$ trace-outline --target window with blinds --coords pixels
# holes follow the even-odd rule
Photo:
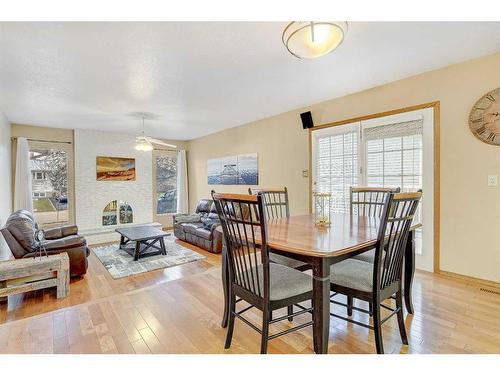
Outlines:
[[[423,128],[423,120],[411,121],[372,127],[364,128],[362,137],[365,147],[365,181],[368,186],[379,187],[400,187],[403,192],[415,191],[422,188],[423,161],[422,156]],[[417,254],[422,254],[422,230],[418,229],[416,233],[415,250]],[[422,202],[419,206],[414,219],[417,223],[422,221]]]
[[[365,145],[365,177],[367,186],[382,187],[399,187],[404,191],[414,191],[422,187],[422,150],[423,128],[423,120],[417,120],[373,127],[363,129],[363,134],[362,138]]]
[[[317,139],[316,170],[315,191],[320,192],[330,192],[332,195],[332,212],[343,213],[349,212],[349,188],[358,184],[359,159],[358,132],[349,129],[348,131],[322,136]]]

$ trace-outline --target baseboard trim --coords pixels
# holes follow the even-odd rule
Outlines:
[[[464,275],[452,272],[440,270],[438,274],[461,280],[475,284],[492,287],[500,289],[500,282],[497,282],[489,280]]]

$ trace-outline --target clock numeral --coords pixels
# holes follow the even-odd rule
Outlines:
[[[485,126],[482,126],[476,130],[476,133],[480,135],[484,135],[483,134],[486,130]]]
[[[496,134],[494,133],[490,133],[487,138],[488,141],[492,141],[493,142],[495,138]]]
[[[494,101],[496,100],[494,96],[490,94],[489,94],[484,97],[492,102],[496,102]]]
[[[486,110],[486,108],[480,107],[476,107],[478,106],[474,107],[474,110],[482,111]]]
[[[481,123],[483,122],[483,118],[481,117],[482,118],[475,119],[471,121],[471,122],[475,124],[480,123]]]

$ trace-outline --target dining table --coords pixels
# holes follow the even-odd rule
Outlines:
[[[284,218],[269,219],[266,223],[269,251],[307,263],[311,266],[313,282],[313,333],[314,351],[319,354],[328,354],[330,319],[330,271],[332,265],[339,262],[375,248],[381,219],[375,217],[341,214],[331,214],[329,225],[323,226],[316,225],[314,214],[297,215]],[[422,224],[414,224],[411,228],[405,246],[405,253],[403,273],[403,292],[406,309],[409,314],[413,314],[414,310],[412,300],[412,286],[415,270],[415,232]],[[226,247],[223,245],[222,258],[222,275],[224,298],[224,312],[221,326],[226,328],[229,314],[229,300],[228,290],[229,282],[228,261]]]

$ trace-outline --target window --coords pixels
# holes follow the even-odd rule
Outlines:
[[[402,191],[415,191],[422,188],[422,154],[423,132],[423,119],[380,126],[363,128],[363,137],[365,145],[366,181],[367,186],[382,187],[400,187]],[[416,254],[422,254],[422,229],[417,229],[416,234]],[[415,216],[415,222],[422,222],[422,208],[423,202],[421,202]]]
[[[177,209],[177,154],[169,151],[159,151],[155,157],[155,178],[156,214],[158,215],[176,213]]]
[[[63,149],[47,147],[47,144],[36,144],[30,143],[30,165],[32,176],[32,190],[34,214],[37,220],[40,225],[64,223],[69,221],[68,192],[68,151]]]
[[[128,203],[123,201],[119,201],[119,205],[117,200],[113,200],[108,203],[104,208],[102,214],[102,225],[107,226],[118,225],[118,218],[120,224],[128,224],[133,223],[133,209]]]
[[[433,249],[434,203],[434,136],[433,109],[424,109],[334,127],[319,129],[312,132],[313,168],[313,191],[332,192],[332,213],[349,213],[349,186],[400,187],[403,192],[423,189],[424,195],[414,221],[424,224],[416,233],[416,246],[417,262],[422,269],[433,270],[433,251],[424,251],[424,249]]]
[[[126,224],[133,223],[133,212],[132,208],[127,202],[121,201],[120,200],[119,216],[119,220],[121,224]]]
[[[363,128],[363,139],[365,147],[366,184],[369,186],[380,187],[401,187],[402,191],[413,191],[422,188],[422,150],[423,120],[417,120],[387,125]]]
[[[349,212],[349,188],[358,184],[359,167],[358,166],[358,131],[356,127],[351,127],[347,126],[344,128],[339,128],[332,132],[323,135],[321,134],[315,139],[317,154],[315,158],[315,183],[314,190],[317,192],[329,192],[333,194],[331,199],[333,212],[344,213]]]
[[[44,178],[44,173],[42,172],[34,172],[33,175],[33,179],[38,180],[43,180]]]

